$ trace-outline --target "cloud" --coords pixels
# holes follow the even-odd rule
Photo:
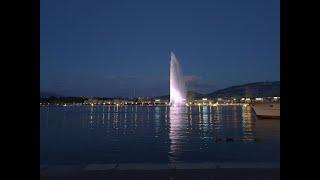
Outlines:
[[[50,92],[55,93],[62,95],[64,95],[73,91],[74,89],[74,81],[70,80],[54,80],[50,81],[46,80],[42,80],[41,82],[40,91]]]
[[[211,82],[204,79],[203,77],[195,75],[187,75],[183,77],[187,86],[188,90],[195,91],[201,93],[209,93],[215,90],[216,86]]]
[[[72,90],[72,86],[73,82],[72,80],[64,80],[60,81],[57,81],[53,84],[54,88],[57,92],[67,92]]]
[[[130,80],[135,80],[142,79],[142,76],[136,75],[106,75],[101,78],[104,80],[111,81],[115,80],[119,81]]]
[[[102,79],[107,80],[116,80],[118,77],[114,75],[105,75],[107,76],[103,76]]]
[[[201,76],[193,75],[187,75],[185,76],[184,77],[185,83],[190,84],[199,82],[203,81],[203,78]]]

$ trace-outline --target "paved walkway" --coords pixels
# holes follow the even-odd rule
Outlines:
[[[251,180],[255,179],[262,180],[275,180],[280,179],[280,168],[279,163],[182,163],[173,165],[171,164],[99,164],[77,165],[66,165],[54,166],[40,165],[40,175],[42,180],[53,180],[58,179],[65,180],[65,179],[72,180],[74,179],[81,180],[110,179],[118,179],[123,180],[136,179],[145,180],[143,179],[159,180],[191,179],[202,180],[200,179],[221,180]]]

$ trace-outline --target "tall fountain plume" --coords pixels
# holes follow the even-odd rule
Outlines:
[[[172,52],[171,52],[170,71],[170,106],[185,106],[186,102],[186,95],[184,78],[178,61],[174,53]]]

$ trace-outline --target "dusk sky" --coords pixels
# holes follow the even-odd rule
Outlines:
[[[180,63],[187,82],[188,89],[201,93],[209,93],[228,86],[261,81],[280,81],[280,0],[275,0],[40,0],[40,91],[55,93],[68,96],[95,96],[114,97],[118,96],[129,97],[134,95],[139,96],[156,96],[169,94],[169,80],[170,52],[174,51]]]

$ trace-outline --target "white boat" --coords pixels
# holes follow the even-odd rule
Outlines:
[[[250,103],[250,106],[254,111],[257,116],[257,117],[262,118],[274,118],[279,119],[280,117],[280,102],[256,102],[254,103]]]

